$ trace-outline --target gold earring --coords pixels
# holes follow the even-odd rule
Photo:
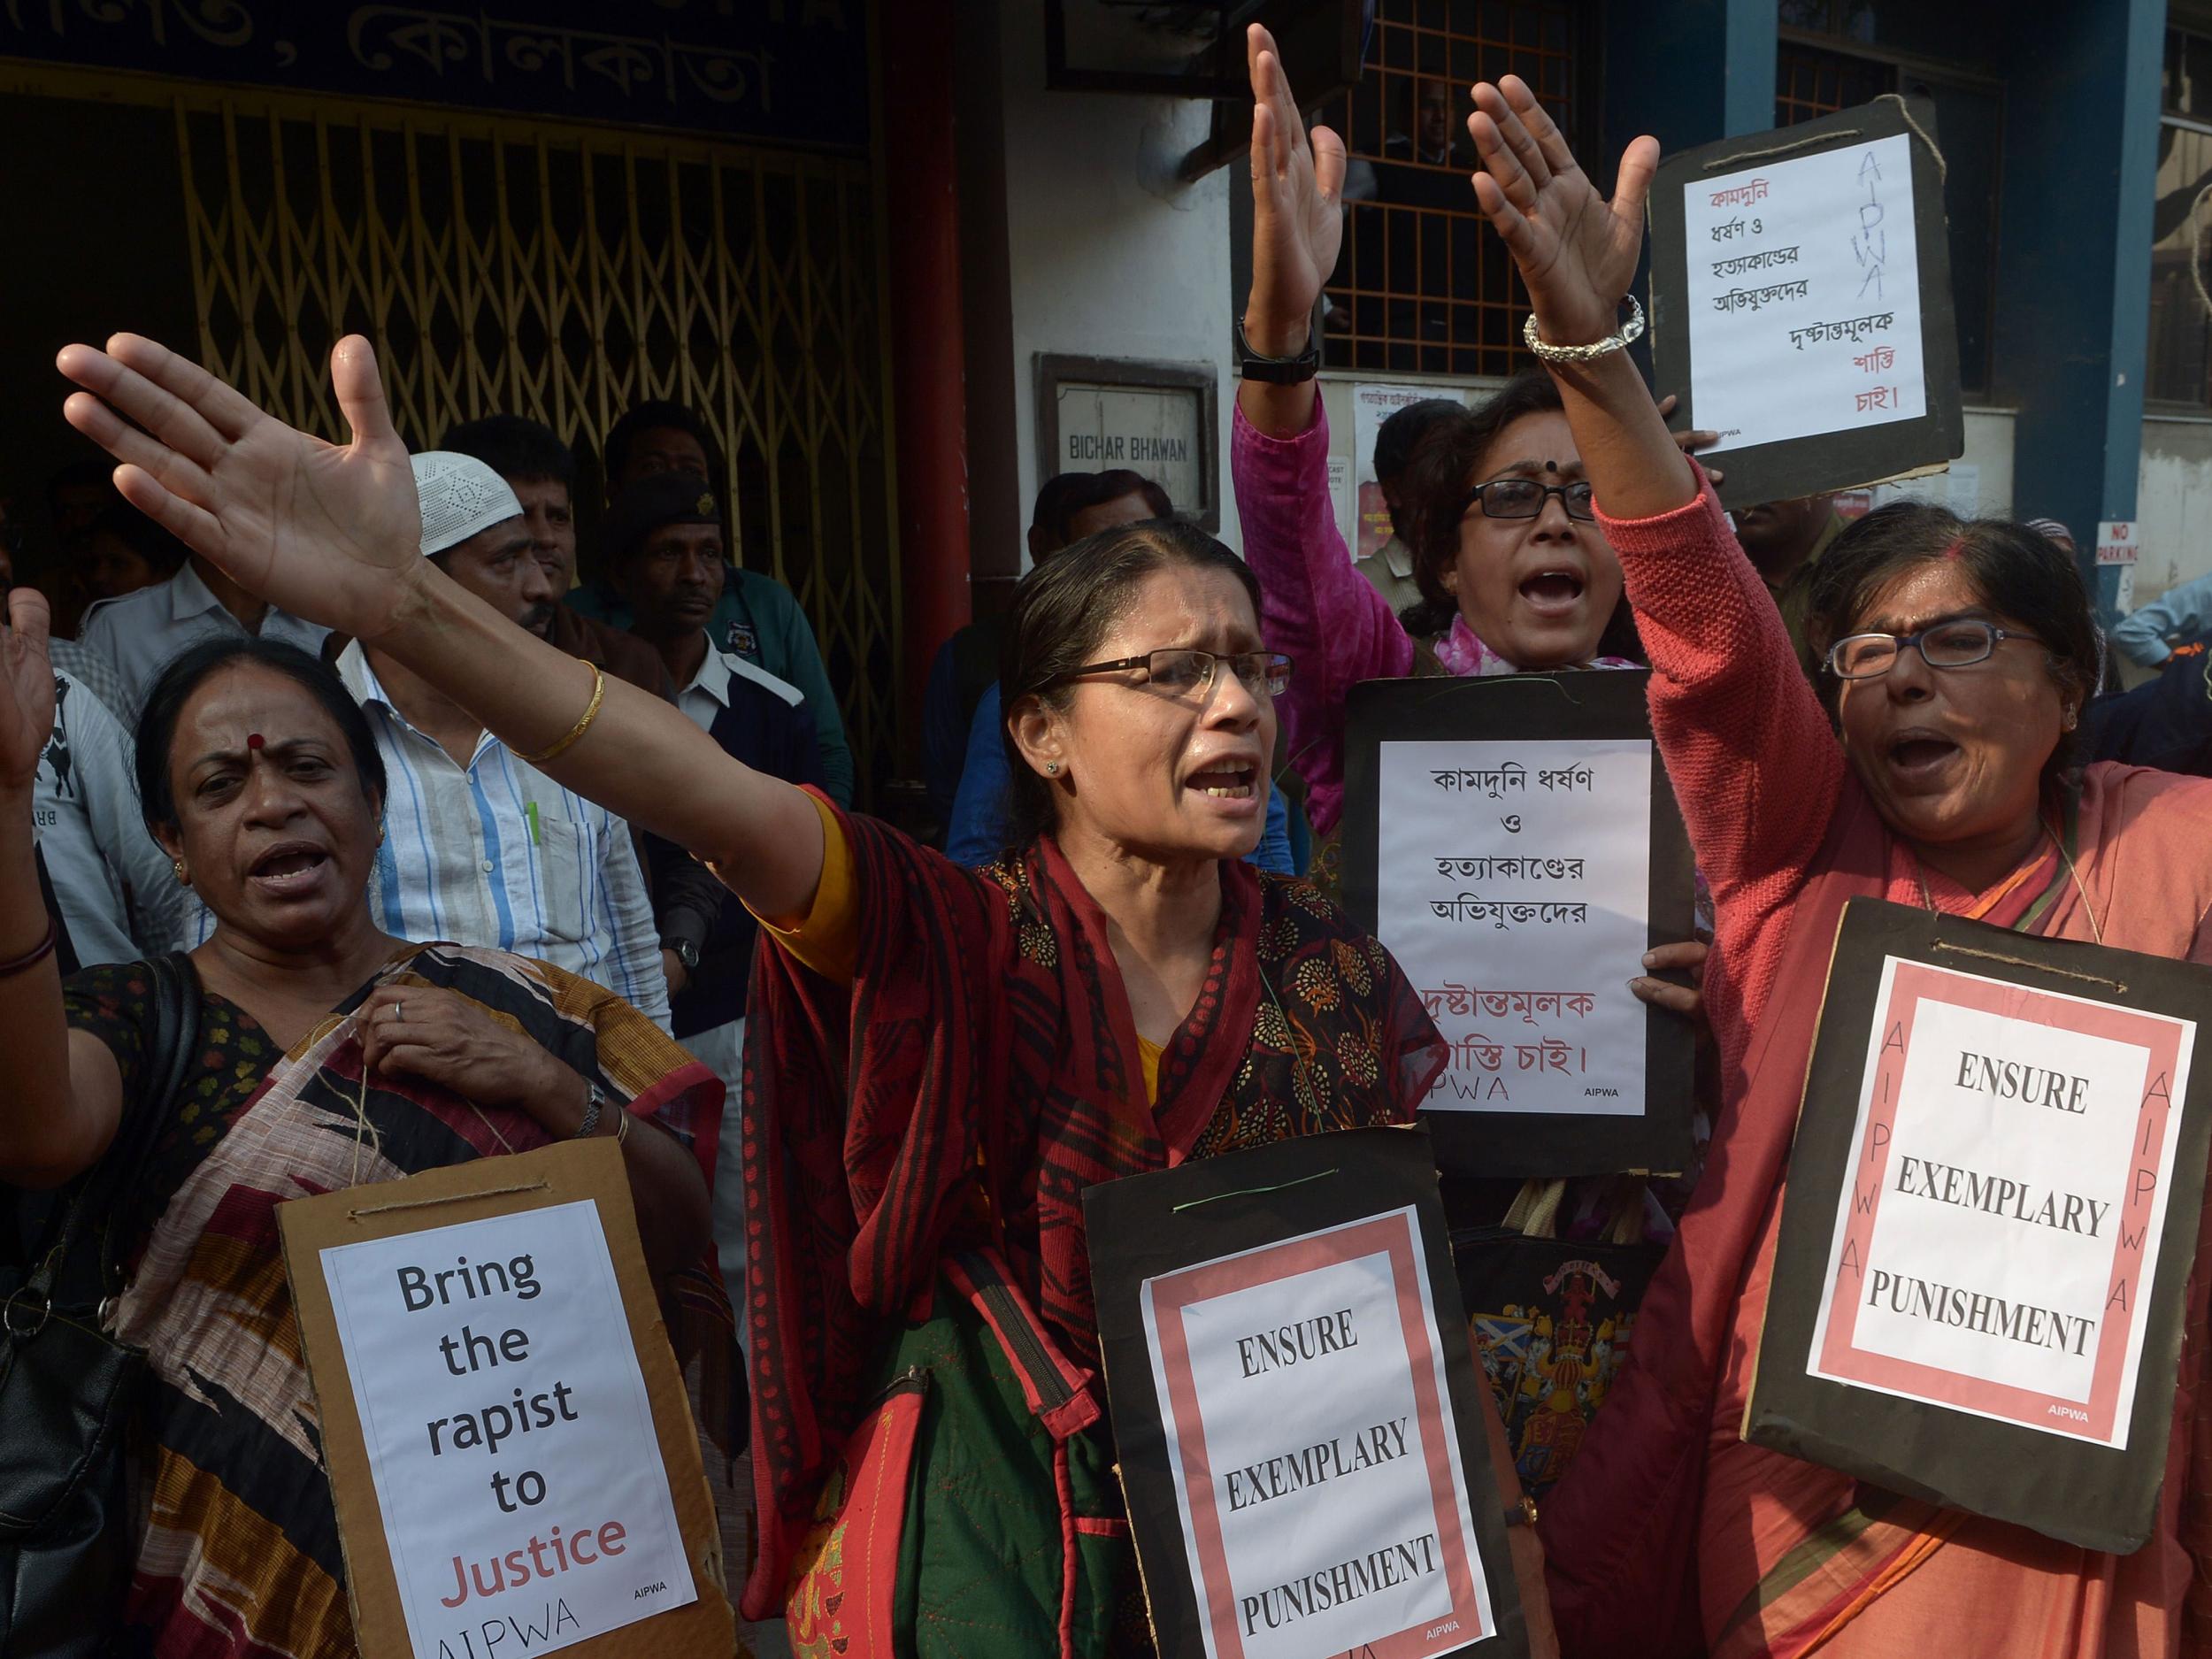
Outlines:
[[[173,861],[173,866],[176,879],[180,885],[189,886],[189,878],[185,863],[180,858]]]
[[[377,833],[377,844],[380,848],[384,844],[386,837],[386,826],[380,822]]]

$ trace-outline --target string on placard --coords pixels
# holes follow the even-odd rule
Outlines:
[[[2129,988],[2125,983],[2085,972],[2056,966],[2001,952],[1946,941],[1937,941],[1932,950],[1965,956],[2108,987],[2117,995],[2124,995]]]
[[[529,1182],[442,1195],[393,1202],[348,1210],[349,1217],[357,1220],[380,1214],[439,1205],[452,1202],[550,1189],[549,1185],[543,1178]]]
[[[1747,163],[1786,155],[1834,141],[1863,136],[1863,128],[1831,129],[1760,150],[1732,154],[1704,162],[1701,169],[1707,172],[1738,167]],[[1947,163],[1939,145],[1911,112],[1905,98],[1898,93],[1885,93],[1873,101],[1896,103],[1905,125],[1928,149],[1938,169],[1939,181],[1947,182]]]
[[[1286,1182],[1265,1186],[1234,1189],[1177,1204],[1170,1213],[1179,1213],[1225,1198],[1263,1194],[1286,1190],[1336,1175],[1339,1171],[1336,1167]]]

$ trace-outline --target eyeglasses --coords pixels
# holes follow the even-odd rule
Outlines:
[[[1594,488],[1586,480],[1563,485],[1546,484],[1530,478],[1505,478],[1476,486],[1471,490],[1462,517],[1479,503],[1485,517],[1504,519],[1530,519],[1540,516],[1549,495],[1558,495],[1570,518],[1588,522],[1594,518]]]
[[[1968,666],[1990,658],[1999,642],[2010,639],[2043,645],[2038,636],[2005,629],[1975,618],[1940,621],[1914,634],[1898,635],[1884,633],[1863,633],[1837,640],[1827,654],[1824,666],[1839,679],[1847,680],[1877,678],[1887,673],[1905,647],[1915,648],[1931,668],[1946,669]]]
[[[1283,653],[1259,651],[1226,655],[1190,648],[1159,649],[1139,656],[1083,665],[1059,677],[1053,683],[1102,673],[1142,668],[1148,683],[1178,696],[1205,697],[1213,690],[1217,665],[1227,664],[1248,693],[1256,698],[1282,696],[1291,680],[1294,659]]]

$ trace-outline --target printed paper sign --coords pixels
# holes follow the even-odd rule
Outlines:
[[[1861,1093],[1852,1178],[1841,1193],[1809,1366],[1812,1375],[2117,1448],[2127,1447],[2159,1240],[2165,1220],[2193,1041],[2194,1023],[1891,957],[1886,959]]]
[[[1431,1290],[1411,1206],[1144,1280],[1141,1312],[1208,1659],[1322,1659],[1348,1652],[1397,1659],[1451,1653],[1494,1633],[1490,1593],[1479,1555]]]
[[[626,1317],[595,1205],[580,1201],[320,1250],[412,1649],[419,1659],[464,1659],[503,1652],[545,1654],[695,1601],[695,1593]]]
[[[1927,412],[1918,266],[1909,137],[1900,134],[1863,144],[1693,179],[1684,188],[1693,409],[1698,425],[1721,434],[1720,449],[1730,450],[1922,418]]]
[[[2139,536],[2138,525],[2131,521],[2101,521],[2099,526],[2096,549],[2096,563],[2101,565],[2133,565],[2139,561]]]
[[[1653,746],[1647,739],[1389,741],[1380,744],[1378,885],[1379,935],[1409,975],[1450,1048],[1450,1063],[1425,1102],[1425,1110],[1640,1116],[1646,1110],[1646,1010],[1626,987],[1648,945]]]

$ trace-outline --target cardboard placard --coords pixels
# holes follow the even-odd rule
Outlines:
[[[1355,1652],[1385,1659],[1418,1659],[1470,1649],[1488,1656],[1525,1654],[1527,1637],[1481,1415],[1494,1409],[1471,1354],[1426,1133],[1386,1127],[1299,1138],[1091,1187],[1084,1196],[1104,1366],[1129,1513],[1160,1659],[1274,1659]]]
[[[1357,684],[1348,695],[1341,870],[1345,908],[1397,957],[1450,1047],[1450,1060],[1423,1108],[1444,1171],[1493,1178],[1681,1171],[1691,1158],[1695,1032],[1681,1017],[1647,1008],[1626,988],[1652,945],[1693,938],[1695,877],[1686,833],[1649,728],[1646,672],[1619,671],[1471,678],[1419,678]]]
[[[621,1154],[611,1140],[595,1137],[280,1204],[278,1220],[337,1512],[356,1633],[364,1659],[489,1659],[506,1651],[602,1656],[728,1655],[734,1643],[733,1617],[718,1581],[718,1535],[686,1394],[641,1247]]]
[[[1878,101],[1777,131],[1740,136],[1674,155],[1661,165],[1651,196],[1651,311],[1655,385],[1680,396],[1672,424],[1720,432],[1720,443],[1705,456],[1726,474],[1719,496],[1732,509],[1937,470],[1963,454],[1963,421],[1941,171],[1932,146],[1936,115],[1926,98]]]
[[[2129,1554],[2149,1539],[2167,1460],[2185,1299],[2212,1145],[2212,1096],[2193,1052],[2197,1017],[2212,1003],[2212,973],[2185,963],[2029,935],[1876,901],[1847,905],[1837,941],[1791,1162],[1763,1333],[1744,1431],[1746,1439],[1932,1502],[2014,1523],[2088,1548]]]

